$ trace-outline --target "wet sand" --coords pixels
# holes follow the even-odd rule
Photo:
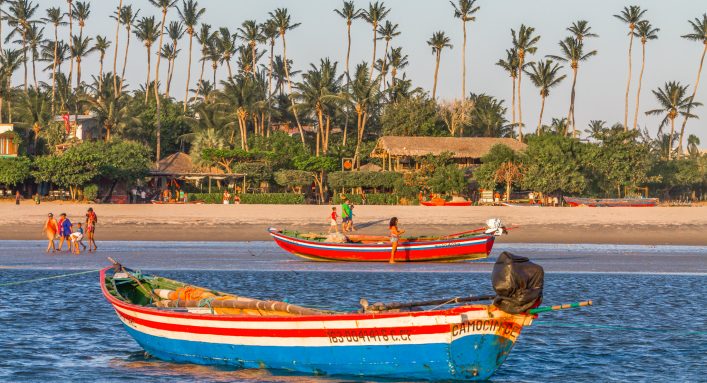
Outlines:
[[[516,226],[508,235],[499,239],[499,243],[581,243],[669,245],[707,245],[707,207],[605,208],[455,207],[393,206],[368,206],[355,206],[355,221],[363,233],[384,234],[387,230],[387,220],[393,216],[399,217],[401,226],[411,235],[428,234],[447,234],[481,227],[487,218],[498,217],[508,226]],[[330,208],[326,206],[305,205],[93,205],[99,217],[96,236],[100,240],[143,241],[248,241],[268,239],[267,228],[271,226],[305,231],[320,232],[327,230]],[[0,240],[20,240],[43,239],[41,228],[47,213],[52,212],[56,215],[65,211],[73,221],[81,220],[90,204],[45,203],[38,205],[26,203],[19,206],[3,203],[0,208]]]

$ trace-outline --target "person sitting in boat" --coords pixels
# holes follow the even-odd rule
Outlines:
[[[82,223],[78,222],[77,225],[77,230],[70,235],[70,240],[71,242],[70,247],[73,248],[75,254],[80,254],[79,245],[85,250],[86,246],[82,241],[84,234],[84,230],[82,227]]]
[[[334,232],[339,233],[337,221],[338,216],[337,214],[336,207],[332,207],[332,211],[330,217],[330,225],[328,233],[332,233],[332,229]],[[343,225],[345,224],[342,224],[342,231],[343,229]]]
[[[397,249],[398,243],[400,236],[406,231],[402,230],[399,230],[397,226],[398,226],[398,217],[392,217],[389,223],[390,237],[392,246],[390,258],[388,263],[395,263],[395,256]]]

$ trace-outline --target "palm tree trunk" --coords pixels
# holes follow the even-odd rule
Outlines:
[[[360,107],[357,106],[357,140],[354,157],[354,164],[358,164],[360,161],[360,148],[363,135],[363,113]],[[356,165],[356,169],[360,166]]]
[[[316,155],[319,156],[319,143],[320,135],[322,136],[321,139],[321,145],[323,149],[324,147],[324,139],[323,134],[324,130],[323,121],[323,112],[319,106],[316,111],[317,115],[318,122],[317,139],[317,144]]]
[[[671,129],[669,137],[668,148],[667,159],[670,160],[671,156],[673,141],[675,127],[674,126],[674,118],[675,117],[671,118],[670,117]]]
[[[156,71],[154,88],[154,92],[156,103],[156,161],[160,161],[161,145],[161,102],[159,92],[159,84],[160,66],[162,54],[157,55]],[[159,38],[158,52],[162,48],[163,44],[163,40],[167,10],[168,9],[163,9],[163,15],[161,25],[160,40]]]
[[[38,85],[36,73],[36,57],[34,51],[32,53],[32,64],[33,80],[35,88],[36,89],[38,89]]]
[[[374,69],[376,56],[377,38],[377,23],[373,23],[373,52],[371,66],[370,70],[369,79],[372,79],[372,77]]]
[[[633,33],[633,26],[630,29],[630,42],[628,52],[628,78],[626,90],[625,95],[625,107],[624,128],[625,132],[628,128],[628,118],[629,96],[630,86],[632,74],[632,55]]]
[[[77,73],[76,88],[78,89],[80,85],[81,75],[81,56],[77,56],[76,62],[77,64]]]
[[[326,155],[328,151],[329,140],[331,129],[330,130],[331,124],[330,126],[331,119],[329,114],[328,113],[326,117],[325,130],[325,137],[324,141],[323,150],[324,154]]]
[[[288,90],[291,95],[292,92],[292,86],[289,71],[289,67],[287,59],[286,43],[285,34],[281,32],[281,37],[283,44],[283,53],[284,67],[287,80],[288,84]],[[301,140],[303,147],[306,147],[305,139],[303,130],[299,120],[297,111],[295,106],[294,99],[290,97],[290,99],[296,123],[300,134]]]
[[[147,62],[148,64],[146,81],[145,90],[145,104],[147,104],[149,95],[150,85],[151,63],[151,47],[149,46],[145,49],[147,49]]]
[[[539,117],[538,126],[536,132],[537,135],[540,135],[540,131],[542,124],[542,119],[544,111],[546,97],[545,95],[541,95],[541,107]]]
[[[682,155],[683,151],[683,142],[684,132],[692,104],[698,88],[700,80],[702,68],[704,63],[705,55],[707,52],[707,43],[705,43],[700,62],[697,77],[692,96],[690,98],[690,104],[689,104],[681,126],[679,148],[679,154]]]
[[[104,76],[103,73],[104,54],[102,52],[99,58],[99,80],[100,78],[99,87],[99,93],[102,92],[102,88]]]
[[[463,35],[462,58],[462,94],[461,99],[464,100],[466,96],[466,66],[465,62],[466,58],[466,53],[467,37],[466,22],[463,15],[461,19],[463,28]]]
[[[165,98],[169,98],[170,89],[172,74],[173,62],[174,60],[170,57],[168,60],[167,77],[167,81],[165,93]]]
[[[439,49],[436,54],[436,62],[434,76],[433,88],[432,95],[432,99],[436,101],[436,90],[438,78],[438,73],[441,55],[441,53]]]
[[[514,127],[516,124],[516,77],[512,76],[511,75],[512,81],[512,123]]]
[[[519,60],[518,83],[517,91],[518,105],[517,103],[518,111],[518,122],[519,140],[522,141],[523,137],[522,129],[523,125],[522,114],[521,89],[522,71],[524,60],[521,55]]]
[[[270,55],[268,73],[268,100],[272,95],[272,76],[273,72],[274,54],[274,43],[275,45],[274,39],[271,40],[270,49]]]
[[[347,21],[347,33],[348,43],[347,47],[346,64],[346,68],[347,82],[348,82],[350,78],[349,63],[351,47],[351,21]]]
[[[187,108],[187,104],[189,91],[189,87],[191,71],[192,58],[193,36],[193,32],[190,28],[189,39],[189,54],[188,61],[187,76],[185,94],[183,108],[183,112],[186,112]]]
[[[130,41],[130,28],[126,27],[127,38],[126,42],[126,46],[124,55],[124,59],[123,66],[121,71],[120,82],[117,91],[118,97],[122,92],[124,79],[125,77],[125,72],[127,64],[128,56]]]
[[[254,78],[256,75],[257,70],[256,65],[256,45],[254,41],[251,45],[252,61],[252,71]],[[231,76],[230,70],[229,72],[229,76]],[[229,71],[230,69],[230,64],[229,66]]]
[[[73,9],[71,1],[68,1],[69,7],[69,46],[70,52],[73,52]],[[74,60],[73,54],[70,54],[70,71],[67,83],[70,89],[71,88],[72,76],[73,76]]]
[[[232,73],[232,69],[230,63],[230,61],[226,61],[227,68],[229,76],[229,78],[233,77]]]
[[[645,42],[642,42],[642,61],[641,68],[639,76],[637,92],[636,96],[635,115],[634,113],[633,129],[636,130],[637,128],[637,122],[639,110],[640,100],[640,96],[642,84],[642,78],[644,73],[645,63]]]
[[[216,86],[216,76],[217,68],[217,64],[215,61],[212,63],[213,79],[214,89]]]
[[[52,69],[52,102],[51,100],[52,106],[51,108],[53,116],[55,111],[56,87],[56,71],[57,67],[58,41],[58,25],[55,25],[55,33],[54,49]]]
[[[119,94],[118,90],[117,75],[117,61],[120,24],[120,19],[122,8],[123,0],[120,0],[118,9],[117,13],[116,24],[116,31],[114,45],[113,75],[114,97],[117,98]]]
[[[194,98],[198,98],[199,94],[200,94],[201,86],[203,83],[203,76],[205,68],[205,63],[206,59],[202,52],[201,60],[202,62],[199,83],[197,84],[196,91]]]
[[[27,52],[26,41],[25,32],[23,32],[23,56],[24,76],[24,90],[27,95],[28,89],[28,84],[27,86],[28,81],[27,74],[28,76],[27,63]]]
[[[384,58],[383,63],[381,69],[381,75],[385,71],[387,71],[387,54],[389,46],[389,40],[386,40],[386,42],[384,52]],[[385,76],[382,77],[381,85],[383,90],[387,89],[386,88],[385,81]]]
[[[575,94],[575,90],[576,86],[577,74],[578,71],[576,67],[574,68],[573,69],[573,78],[571,94],[570,105],[567,122],[569,124],[573,122],[574,120],[574,116]],[[575,128],[573,123],[573,138],[575,133]]]

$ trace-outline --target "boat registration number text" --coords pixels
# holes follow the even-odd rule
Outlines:
[[[329,342],[333,344],[338,343],[361,343],[387,341],[411,341],[411,333],[409,330],[401,329],[374,329],[338,330],[327,330],[326,333],[329,339]]]

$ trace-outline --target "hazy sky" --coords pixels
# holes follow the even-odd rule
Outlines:
[[[538,51],[531,60],[558,53],[558,42],[568,34],[566,28],[575,20],[586,19],[599,37],[586,41],[587,49],[598,49],[598,55],[580,66],[577,84],[576,119],[578,128],[585,129],[589,120],[600,119],[613,123],[623,120],[627,70],[628,27],[613,16],[626,5],[638,4],[649,12],[644,16],[660,29],[659,39],[647,43],[647,63],[644,76],[639,123],[655,133],[660,119],[646,116],[642,113],[657,106],[651,91],[668,80],[694,85],[703,45],[679,37],[691,31],[687,21],[707,12],[707,2],[700,0],[645,1],[587,0],[478,0],[477,21],[468,24],[467,69],[467,91],[487,93],[506,100],[510,112],[511,81],[500,67],[493,65],[511,45],[510,29],[524,24],[535,27],[541,38]],[[198,0],[207,9],[203,21],[216,27],[227,26],[233,33],[246,18],[263,22],[276,7],[288,7],[294,21],[303,25],[287,34],[288,54],[297,69],[303,69],[325,57],[340,61],[343,70],[346,48],[346,24],[332,9],[341,7],[342,1],[324,0]],[[438,85],[438,98],[449,99],[461,96],[461,56],[462,34],[460,21],[455,18],[448,0],[384,0],[391,11],[387,18],[398,25],[402,34],[391,41],[393,46],[402,46],[411,63],[405,71],[416,85],[431,91],[435,58],[426,42],[434,31],[443,30],[451,37],[454,48],[443,52]],[[84,33],[105,35],[114,40],[115,24],[109,17],[119,0],[89,0],[93,9]],[[372,30],[362,19],[352,25],[352,66],[364,60],[370,63],[372,52]],[[559,87],[552,90],[546,105],[544,121],[567,115],[571,82],[570,69],[565,67],[568,78]],[[126,77],[133,88],[144,82],[146,70],[146,49],[132,36]],[[528,130],[536,127],[540,105],[539,93],[528,80],[523,82],[523,116]],[[188,42],[183,39],[172,86],[172,94],[182,98],[186,79],[186,49]],[[686,134],[698,134],[703,146],[707,146],[707,108],[696,109],[703,119],[689,121]],[[631,88],[629,121],[633,120],[636,87],[640,65],[640,42],[634,41],[633,79]],[[140,16],[159,15],[159,11],[146,0],[123,0],[141,9]],[[99,71],[95,54],[83,62],[84,79]],[[66,0],[39,0],[41,18],[49,6],[66,7]],[[192,79],[199,78],[198,46],[195,41]],[[696,100],[707,103],[707,80],[703,79]],[[113,47],[106,56],[106,71],[112,70]],[[120,64],[126,36],[121,30],[120,41]],[[177,10],[170,10],[168,21],[177,19]],[[378,42],[378,58],[383,52],[384,43]],[[366,7],[369,1],[356,1],[357,6]],[[219,78],[223,77],[227,71],[219,68]],[[281,52],[281,42],[277,42],[276,54]],[[60,32],[66,39],[67,27]],[[7,25],[3,24],[3,34],[7,34]],[[21,73],[17,73],[16,82],[21,81]],[[45,34],[52,35],[49,27]],[[166,61],[161,66],[166,71]]]

